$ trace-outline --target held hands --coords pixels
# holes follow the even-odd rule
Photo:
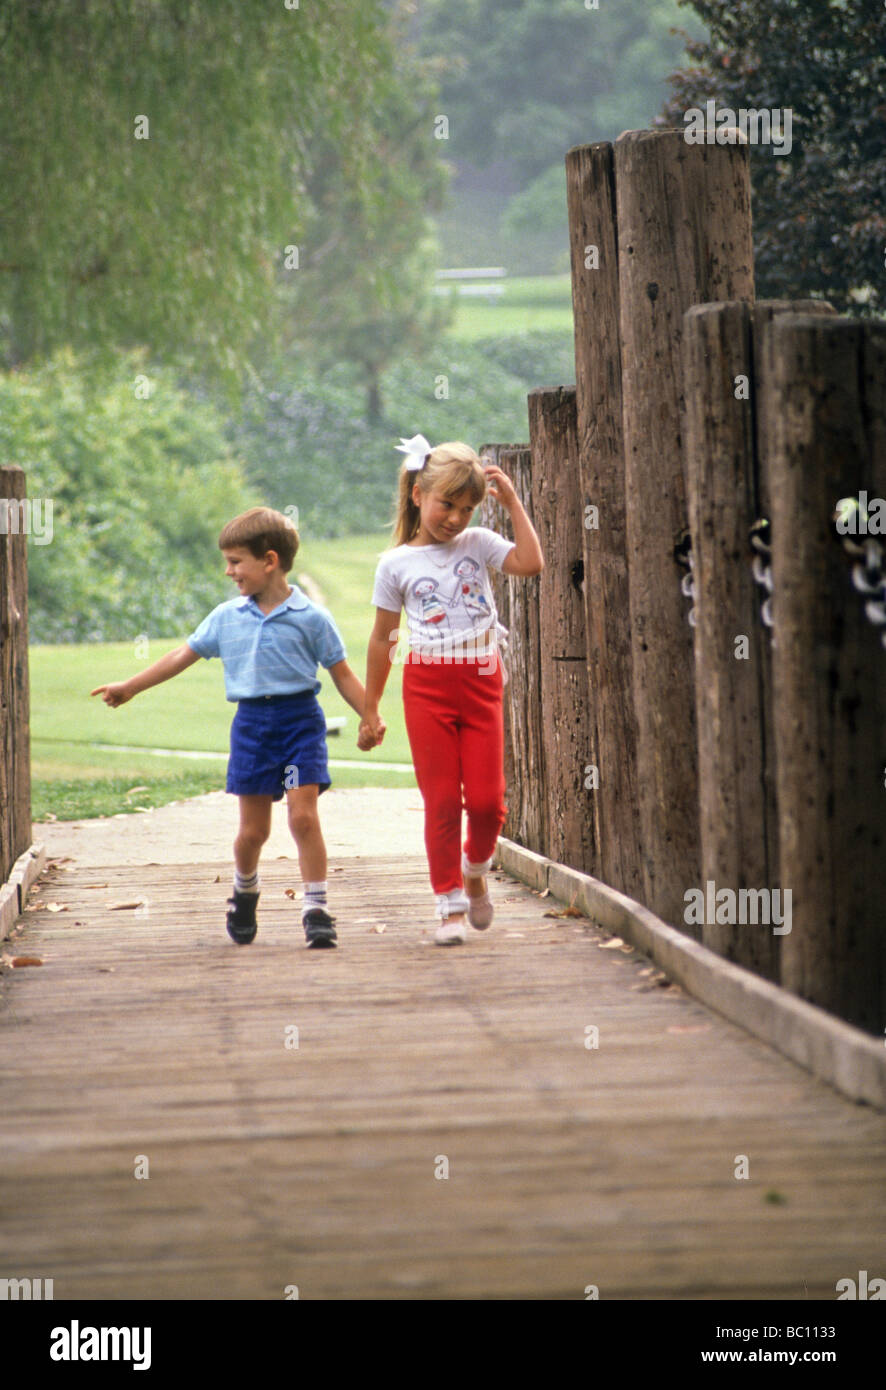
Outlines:
[[[378,714],[370,714],[361,720],[357,738],[358,748],[362,751],[366,751],[382,743],[387,726]]]
[[[101,693],[104,702],[111,707],[116,707],[125,703],[133,697],[133,693],[128,687],[128,682],[119,682],[100,686],[90,692],[91,697]]]
[[[510,510],[514,503],[518,501],[517,495],[512,483],[506,474],[499,468],[493,465],[483,466],[487,481],[489,494],[507,510]]]

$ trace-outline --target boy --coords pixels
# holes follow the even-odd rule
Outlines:
[[[176,676],[202,657],[219,656],[223,662],[227,700],[240,702],[232,724],[226,790],[239,797],[240,823],[234,846],[235,869],[233,895],[228,901],[227,932],[238,945],[250,943],[256,935],[256,907],[260,891],[258,864],[261,847],[270,835],[272,802],[287,797],[290,828],[296,843],[303,882],[303,923],[308,947],[336,946],[335,919],[327,913],[327,856],[318,814],[318,795],[329,786],[325,718],[315,696],[321,687],[316,677],[318,663],[327,668],[339,692],[362,719],[365,689],[348,665],[342,640],[333,619],[286,579],[300,542],[296,529],[288,518],[270,508],[256,507],[230,521],[218,536],[228,575],[236,583],[241,596],[218,605],[183,644],[129,680],[95,688],[110,707],[121,705],[143,690]]]

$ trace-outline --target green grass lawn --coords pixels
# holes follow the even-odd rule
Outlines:
[[[453,337],[473,341],[483,338],[515,336],[530,330],[561,331],[571,335],[573,331],[573,317],[570,274],[561,275],[506,278],[488,283],[502,286],[502,294],[492,301],[482,298],[458,297],[456,318],[449,332]]]
[[[157,748],[227,754],[229,726],[236,707],[225,700],[221,662],[201,661],[171,681],[143,693],[124,706],[112,710],[88,691],[98,685],[124,679],[185,640],[187,632],[178,639],[151,640],[147,654],[136,655],[134,642],[70,646],[33,646],[30,651],[33,812],[35,821],[53,815],[60,819],[82,818],[159,805],[224,786],[225,763],[222,759],[191,760],[126,750]],[[304,544],[295,559],[293,578],[305,572],[318,585],[344,639],[350,665],[364,680],[368,637],[375,612],[370,603],[375,563],[388,542],[387,532]],[[320,702],[328,718],[344,715],[347,722],[341,733],[329,735],[329,758],[360,762],[361,768],[331,768],[333,786],[415,786],[400,694],[402,667],[394,665],[381,708],[388,727],[383,745],[365,754],[356,749],[357,718],[322,668]],[[379,761],[407,764],[402,772],[372,767]]]

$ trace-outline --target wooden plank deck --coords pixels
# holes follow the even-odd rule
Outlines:
[[[0,982],[2,1141],[0,1275],[53,1278],[55,1299],[282,1299],[293,1284],[302,1299],[582,1298],[592,1283],[603,1299],[833,1299],[838,1278],[886,1275],[886,1119],[868,1107],[854,1105],[676,989],[657,985],[637,952],[601,948],[606,936],[583,919],[544,917],[554,904],[499,874],[493,882],[497,923],[459,949],[433,946],[425,862],[411,855],[402,860],[350,859],[330,871],[341,944],[339,951],[307,952],[287,887],[298,883],[291,863],[264,866],[259,936],[250,948],[234,947],[222,927],[229,869],[212,865],[51,869],[31,895],[68,911],[33,910],[7,952],[44,957],[43,967],[4,971]],[[108,902],[146,898],[144,910],[108,910]],[[749,1181],[734,1177],[739,1154],[749,1158]],[[599,1048],[585,1047],[587,1025],[599,1028]],[[148,1157],[149,1178],[134,1177],[139,1154]],[[290,1026],[298,1028],[298,1048],[285,1046]]]

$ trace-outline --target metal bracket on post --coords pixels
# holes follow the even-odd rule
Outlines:
[[[750,546],[753,551],[752,570],[754,581],[761,589],[765,589],[766,595],[760,607],[760,619],[770,631],[770,636],[774,646],[774,637],[771,598],[773,587],[771,563],[771,524],[768,518],[761,518],[754,522],[749,531]]]
[[[690,600],[691,605],[686,616],[691,627],[695,627],[697,622],[697,616],[694,604],[696,593],[694,579],[694,556],[692,550],[692,541],[690,531],[684,530],[674,548],[673,553],[676,563],[687,570],[681,581],[681,593]]]
[[[880,638],[882,646],[886,649],[886,568],[884,564],[884,548],[878,540],[866,534],[860,543],[855,538],[855,530],[851,533],[839,530],[838,523],[849,524],[849,519],[854,516],[858,519],[857,524],[866,526],[869,517],[857,497],[841,498],[836,507],[834,519],[837,533],[845,551],[854,561],[851,572],[851,581],[855,590],[865,597],[865,615],[872,625],[881,629]]]

